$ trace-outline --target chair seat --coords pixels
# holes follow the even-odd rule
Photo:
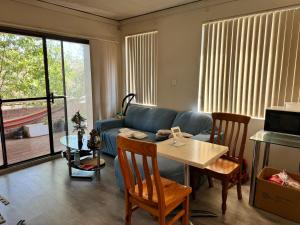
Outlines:
[[[183,199],[187,196],[192,192],[192,188],[179,184],[174,181],[161,177],[161,181],[162,183],[165,200],[166,208],[171,205],[176,203],[177,202],[181,203]],[[148,191],[146,182],[144,179],[143,184],[143,191],[142,196],[144,199],[148,199]],[[157,193],[156,190],[155,186],[153,185],[153,201],[154,203],[158,203]],[[138,185],[136,185],[135,188],[135,192],[138,196]],[[153,176],[151,176],[152,182],[154,185],[154,180]]]
[[[226,159],[220,158],[217,161],[210,165],[206,167],[206,170],[209,170],[214,172],[220,174],[228,175],[232,173],[239,168],[239,164]]]

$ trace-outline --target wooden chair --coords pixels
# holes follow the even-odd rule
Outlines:
[[[118,155],[125,185],[125,192],[126,210],[125,225],[131,225],[131,215],[134,210],[138,208],[141,208],[147,211],[154,216],[159,218],[159,225],[171,225],[181,218],[182,218],[182,225],[188,225],[189,221],[189,199],[188,197],[191,192],[191,188],[176,183],[176,182],[160,177],[157,160],[157,153],[156,144],[129,139],[124,137],[117,136]],[[166,220],[166,216],[181,204],[183,204],[183,208],[168,222]],[[142,163],[143,171],[140,171],[137,162],[136,156],[142,158]],[[142,180],[141,172],[143,172],[145,176],[145,180]],[[148,164],[151,163],[153,174],[150,173],[151,169]]]
[[[228,146],[229,150],[228,152],[214,163],[203,169],[192,168],[191,174],[198,172],[208,175],[209,187],[213,187],[212,177],[216,179],[221,180],[222,184],[222,214],[225,214],[226,210],[226,203],[229,184],[233,185],[237,184],[237,191],[238,199],[241,200],[242,198],[241,185],[241,172],[246,139],[247,135],[247,130],[250,117],[241,115],[225,113],[212,113],[213,122],[213,126],[210,138],[210,142],[226,146]],[[217,131],[216,132],[217,122],[219,122]],[[223,129],[223,125],[225,125],[225,129]],[[193,193],[193,197],[195,197],[195,193]],[[241,130],[241,125],[244,127]]]

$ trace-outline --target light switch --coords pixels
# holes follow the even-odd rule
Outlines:
[[[175,79],[174,78],[171,82],[171,86],[176,86],[177,84],[177,80]]]

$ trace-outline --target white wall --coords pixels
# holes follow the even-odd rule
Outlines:
[[[198,90],[198,84],[200,53],[201,33],[201,24],[208,21],[253,13],[270,9],[300,4],[300,0],[287,0],[283,1],[275,0],[235,0],[231,1],[221,0],[205,0],[196,4],[187,6],[180,9],[174,9],[128,20],[121,23],[122,39],[125,35],[149,31],[158,30],[158,106],[180,110],[197,110]],[[270,159],[270,166],[274,166],[280,168],[286,168],[294,172],[298,171],[298,167],[300,162],[300,150],[293,151],[285,148],[272,147]],[[263,120],[252,119],[249,128],[249,136],[255,133],[258,130],[263,128]],[[251,158],[253,144],[248,140],[245,157],[251,163]],[[178,81],[176,86],[171,85],[172,80]]]
[[[70,36],[81,37],[86,39],[95,38],[105,40],[110,40],[119,41],[120,35],[118,27],[119,23],[109,20],[70,10],[64,9],[55,6],[47,5],[36,2],[24,0],[1,0],[0,5],[0,25],[15,27],[26,28],[32,30],[44,31],[59,34]]]

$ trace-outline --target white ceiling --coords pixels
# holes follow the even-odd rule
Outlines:
[[[84,12],[116,20],[121,20],[145,14],[173,7],[197,1],[195,0],[36,0],[36,1],[48,3]]]

